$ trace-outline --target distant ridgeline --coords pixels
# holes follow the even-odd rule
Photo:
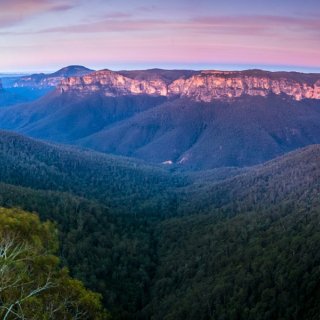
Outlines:
[[[167,79],[164,71],[157,75],[157,70],[152,70],[148,75],[148,71],[141,74],[135,71],[119,72],[115,72],[108,70],[102,70],[80,77],[71,77],[64,79],[58,87],[61,92],[71,91],[75,91],[82,94],[89,94],[93,92],[99,91],[108,96],[134,95],[141,94],[160,96],[175,96],[191,98],[197,101],[208,102],[218,99],[236,98],[244,95],[255,96],[266,96],[271,93],[278,95],[283,94],[293,97],[295,100],[308,99],[320,99],[320,78],[319,74],[304,74],[280,72],[269,72],[258,70],[236,71],[209,71],[193,72],[194,74],[190,76],[190,71],[182,72],[176,72],[176,77]],[[168,71],[169,75],[173,75],[175,71]]]
[[[84,67],[80,66],[70,66],[61,69],[53,73],[49,74],[39,73],[41,74],[24,75],[22,76],[13,74],[2,77],[3,86],[10,97],[0,100],[0,106],[5,107],[14,105],[14,104],[32,101],[38,99],[53,90],[59,85],[61,81],[67,77],[72,76],[82,76],[93,71]],[[1,81],[1,74],[0,79]]]
[[[16,88],[23,88],[28,87],[36,89],[54,88],[60,84],[62,80],[68,77],[78,77],[83,76],[89,73],[93,72],[93,70],[87,68],[82,66],[68,66],[57,71],[53,73],[47,74],[42,73],[23,76],[16,79],[10,86]]]
[[[137,158],[155,164],[163,164],[171,167],[192,170],[210,169],[229,166],[242,167],[259,164],[291,151],[308,145],[320,143],[320,75],[291,72],[272,72],[257,70],[235,71],[211,71],[165,70],[156,69],[137,71],[122,71],[114,72],[109,70],[95,71],[79,66],[71,66],[49,75],[40,74],[19,78],[7,91],[12,94],[32,100],[42,95],[40,99],[0,110],[0,128],[16,131],[33,137],[56,142],[77,145],[106,153]]]

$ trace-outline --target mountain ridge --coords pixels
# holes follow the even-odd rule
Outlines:
[[[287,72],[269,72],[258,70],[236,71],[200,71],[151,69],[143,71],[123,71],[119,73],[109,70],[103,70],[91,73],[82,77],[67,77],[60,86],[40,99],[26,104],[14,106],[0,111],[0,128],[14,130],[32,137],[63,143],[79,145],[102,152],[142,159],[154,163],[171,165],[193,170],[210,169],[227,166],[245,167],[261,163],[295,149],[320,142],[320,115],[319,100],[316,95],[318,91],[308,92],[314,97],[300,99],[302,92],[300,87],[295,91],[295,84],[300,83],[308,89],[311,83],[318,83],[319,74],[306,74]],[[219,89],[211,90],[211,80],[223,79],[223,83],[237,86],[233,79],[241,73],[244,79],[258,79],[256,85],[245,86],[253,95],[242,94],[243,87],[231,91],[231,95],[240,93],[237,97],[226,98],[229,89],[224,85]],[[189,86],[185,94],[168,94],[170,83],[182,83],[202,78],[199,85]],[[288,91],[273,93],[269,86],[272,81],[283,84],[283,77],[287,77],[286,83],[290,84]],[[215,95],[219,94],[221,88],[223,98],[205,101],[208,93]],[[201,85],[206,78],[211,79],[207,85]],[[290,94],[298,94],[296,99]],[[261,80],[268,76],[269,81]]]
[[[144,94],[170,97],[174,96],[190,98],[196,101],[209,102],[222,99],[232,99],[240,97],[244,95],[255,96],[266,96],[271,93],[278,95],[285,94],[296,100],[309,99],[320,99],[320,75],[316,74],[304,74],[285,72],[271,72],[260,70],[228,71],[206,70],[192,73],[184,71],[178,72],[173,70],[172,73],[176,75],[166,80],[163,76],[159,76],[159,71],[150,69],[142,72],[137,71],[117,72],[109,70],[101,70],[82,77],[70,77],[61,81],[57,88],[61,92],[73,91],[84,95],[99,91],[107,96],[134,95]],[[163,73],[169,71],[162,70]],[[149,76],[153,71],[153,76]]]
[[[55,88],[64,78],[72,76],[81,76],[85,75],[94,71],[83,66],[77,65],[73,65],[64,67],[59,70],[52,73],[47,74],[43,73],[34,74],[26,76],[21,77],[14,82],[10,87],[16,88],[20,88],[29,87],[41,89],[48,88]]]

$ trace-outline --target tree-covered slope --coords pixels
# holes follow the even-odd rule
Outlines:
[[[188,217],[166,221],[158,225],[156,235],[159,244],[157,273],[153,281],[151,302],[144,310],[154,319],[231,319],[253,319],[318,319],[319,313],[320,258],[318,247],[320,242],[319,232],[320,207],[315,208],[312,212],[286,211],[279,208],[262,213],[254,210],[250,213],[244,212],[230,219],[219,221],[212,215]]]
[[[260,166],[252,168],[239,175],[208,186],[203,175],[203,186],[198,182],[178,205],[180,213],[189,215],[164,221],[155,226],[155,235],[158,245],[158,268],[152,284],[151,302],[144,310],[153,319],[298,319],[318,319],[320,312],[319,306],[320,286],[319,226],[320,218],[319,184],[320,168],[320,147],[316,145],[292,153]]]
[[[0,141],[0,206],[17,207],[38,212],[42,219],[56,221],[59,229],[62,261],[69,266],[72,275],[84,281],[87,286],[103,294],[104,303],[115,319],[295,319],[313,320],[318,318],[320,301],[319,280],[320,261],[317,250],[319,243],[318,228],[320,216],[319,186],[320,164],[320,146],[314,145],[291,153],[262,165],[241,170],[233,168],[188,174],[168,171],[139,162],[73,148],[48,144],[3,131]]]
[[[313,205],[318,205],[318,195],[320,191],[319,176],[320,178],[320,149],[319,145],[314,145],[286,154],[286,155],[258,166],[247,168],[244,172],[219,182],[207,182],[205,176],[205,171],[201,174],[202,180],[196,177],[195,183],[190,187],[187,186],[181,194],[179,207],[182,214],[186,210],[190,211],[207,213],[212,211],[216,211],[223,215],[229,214],[234,215],[241,211],[260,210],[272,206],[276,208],[280,206],[291,208],[306,208],[311,209]],[[185,206],[187,199],[190,203]]]
[[[0,178],[2,183],[0,187],[0,204],[7,207],[18,206],[26,210],[38,212],[42,219],[49,219],[58,223],[60,232],[61,250],[60,254],[63,260],[70,268],[72,275],[83,280],[85,284],[103,294],[105,304],[118,319],[123,319],[129,315],[134,314],[145,305],[148,298],[151,278],[155,267],[155,256],[152,232],[153,218],[146,218],[151,215],[165,214],[175,200],[174,190],[177,186],[186,184],[186,178],[171,175],[166,171],[158,167],[151,167],[141,162],[62,146],[52,145],[34,140],[9,132],[2,132],[0,138]]]
[[[186,179],[177,175],[172,175],[167,171],[159,167],[150,166],[142,162],[125,158],[110,156],[98,153],[61,146],[53,145],[28,138],[9,132],[0,132],[0,173],[1,181],[5,183],[38,189],[53,190],[73,193],[87,198],[96,199],[109,206],[121,208],[122,205],[128,210],[134,206],[134,210],[147,210],[151,197],[157,197],[158,201],[171,198],[174,189],[178,186],[186,184]]]
[[[155,163],[170,161],[188,169],[206,169],[229,166],[249,166],[261,163],[301,147],[320,142],[319,122],[320,118],[319,107],[319,100],[310,100],[296,101],[284,96],[270,95],[266,97],[257,97],[247,96],[230,100],[219,100],[208,103],[202,103],[187,99],[178,99],[167,102],[138,114],[124,122],[119,123],[115,126],[106,128],[78,141],[81,145],[104,152],[140,158]]]
[[[156,251],[154,251],[153,226],[158,214],[162,215],[169,211],[171,202],[175,203],[175,187],[186,184],[185,177],[172,176],[166,171],[158,167],[152,167],[138,161],[85,151],[41,142],[8,132],[2,132],[0,140],[0,205],[7,207],[19,207],[29,211],[36,211],[44,221],[48,219],[57,223],[60,232],[61,256],[64,263],[69,266],[72,275],[82,280],[89,287],[103,294],[105,304],[117,320],[129,318],[140,310],[148,301],[151,279],[155,269]]]
[[[152,235],[155,218],[137,216],[121,211],[109,209],[97,202],[78,197],[71,194],[45,190],[37,190],[0,183],[0,206],[7,207],[19,207],[32,212],[37,212],[43,221],[50,220],[58,225],[60,247],[59,254],[63,263],[70,268],[72,276],[82,280],[86,286],[102,294],[104,304],[112,313],[115,319],[131,319],[149,300],[150,283],[156,267],[156,251],[154,251],[155,241]]]

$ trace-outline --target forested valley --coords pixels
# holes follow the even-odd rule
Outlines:
[[[41,142],[8,132],[0,132],[0,206],[10,210],[2,209],[0,233],[11,231],[21,243],[33,246],[35,254],[45,251],[44,261],[32,262],[35,270],[42,264],[52,271],[57,282],[69,283],[64,288],[56,287],[21,304],[27,316],[37,306],[35,319],[40,319],[46,299],[58,304],[61,292],[68,293],[74,290],[81,301],[87,301],[86,310],[92,311],[83,315],[83,319],[212,319],[216,320],[243,319],[318,319],[320,302],[320,254],[318,248],[320,240],[319,230],[320,216],[319,182],[320,174],[320,147],[316,145],[301,149],[261,165],[245,169],[228,168],[190,173],[159,166],[151,166],[141,161],[96,153],[91,151]],[[72,319],[74,309],[59,309],[66,319]],[[1,301],[9,301],[8,295],[0,291]],[[81,295],[91,296],[90,300],[82,300]],[[22,273],[26,266],[19,266]],[[49,315],[46,319],[57,319]],[[46,281],[45,272],[42,279]],[[86,288],[78,280],[82,281]]]

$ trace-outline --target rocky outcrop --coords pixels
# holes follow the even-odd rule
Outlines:
[[[170,85],[169,92],[183,96],[193,98],[198,101],[210,102],[215,99],[232,98],[236,98],[243,95],[258,96],[266,96],[271,93],[276,94],[285,94],[292,97],[296,100],[300,100],[305,98],[314,99],[320,99],[320,75],[318,80],[312,85],[305,82],[299,82],[289,78],[281,77],[273,79],[264,75],[257,76],[231,72],[204,71],[199,74],[195,75],[188,79],[183,80],[179,79],[175,81]]]
[[[83,77],[71,77],[62,81],[59,90],[64,91],[78,91],[79,93],[86,94],[99,91],[100,92],[107,96],[112,96],[127,95],[134,94],[132,95],[143,94],[161,96],[168,96],[168,88],[165,82],[161,79],[149,80],[151,81],[143,80],[137,80],[129,78],[109,70],[101,70],[103,71],[98,71]]]
[[[95,92],[100,92],[107,96],[134,95],[142,94],[160,96],[177,96],[190,98],[197,101],[209,102],[218,99],[233,99],[244,95],[257,96],[266,96],[272,93],[277,95],[282,94],[290,96],[296,100],[307,99],[320,99],[320,75],[305,76],[301,73],[301,81],[298,73],[275,73],[259,71],[228,72],[218,71],[203,71],[191,76],[187,78],[183,77],[176,79],[169,83],[160,78],[146,79],[133,79],[109,70],[103,70],[81,77],[70,77],[62,81],[58,88],[62,92],[77,91],[77,93],[85,95]]]

